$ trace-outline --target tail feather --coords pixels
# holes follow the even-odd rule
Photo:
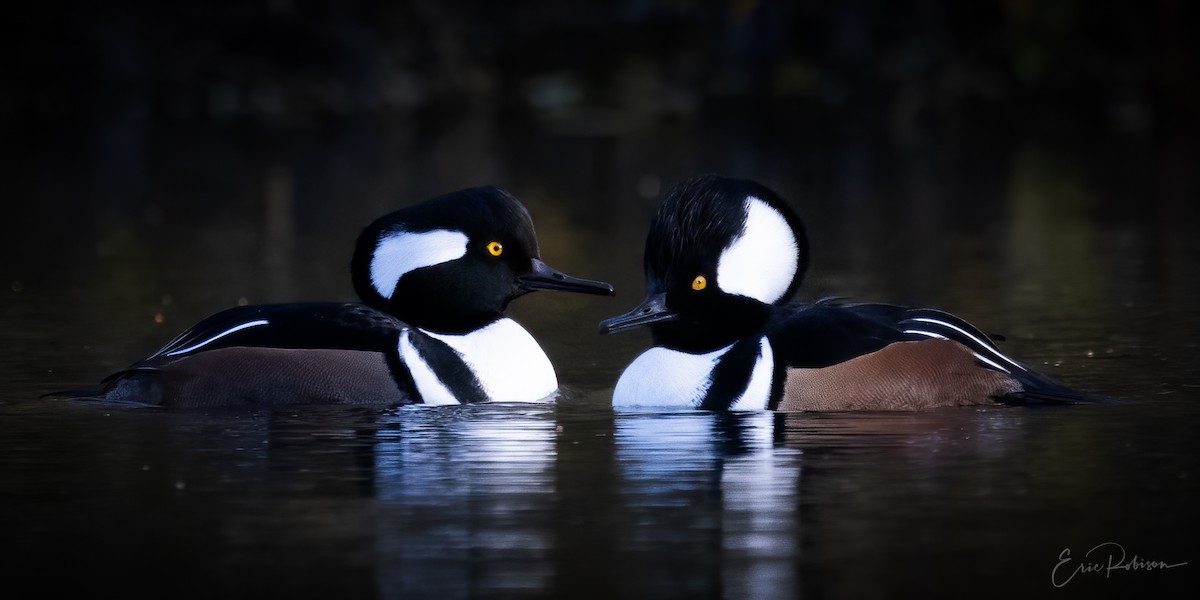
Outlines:
[[[1040,373],[1030,370],[1012,374],[1020,384],[1023,389],[1019,392],[1007,395],[1000,400],[1006,404],[1027,405],[1058,405],[1089,404],[1115,402],[1113,398],[1081,392],[1059,383]]]
[[[102,400],[104,393],[103,388],[87,388],[85,389],[72,389],[51,391],[40,395],[38,399],[84,400]]]
[[[43,394],[41,398],[51,398],[80,401],[88,401],[141,406],[161,406],[163,399],[160,370],[149,367],[137,367],[113,374],[102,381],[100,387],[91,389],[74,389],[57,391]]]
[[[1053,380],[1006,355],[1000,351],[995,342],[1005,338],[992,334],[986,334],[961,318],[938,309],[918,308],[908,310],[900,324],[905,334],[916,338],[929,337],[941,337],[959,342],[971,349],[982,364],[988,367],[1006,372],[1016,379],[1023,390],[1000,398],[1002,403],[1020,405],[1058,405],[1106,402],[1112,399],[1079,392]]]

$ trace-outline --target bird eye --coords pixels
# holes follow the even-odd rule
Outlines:
[[[501,255],[503,251],[503,247],[502,244],[496,241],[492,241],[487,245],[487,249],[490,254],[497,257]]]
[[[692,282],[691,286],[693,290],[698,291],[704,290],[707,285],[707,279],[702,275],[695,278]]]

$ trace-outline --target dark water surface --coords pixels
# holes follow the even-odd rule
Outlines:
[[[1125,138],[1067,145],[1043,138],[968,136],[879,147],[871,140],[745,129],[737,118],[690,126],[605,130],[554,128],[527,137],[484,115],[462,119],[434,138],[366,123],[330,131],[288,132],[188,129],[127,137],[128,129],[96,130],[85,144],[41,140],[7,163],[8,227],[0,285],[0,524],[4,589],[30,583],[47,596],[66,591],[145,597],[694,597],[1101,596],[1181,597],[1197,584],[1200,421],[1200,244],[1194,142]],[[829,294],[943,307],[1009,339],[1001,348],[1073,386],[1122,398],[1117,404],[1048,409],[952,409],[909,414],[618,413],[608,406],[618,372],[648,341],[643,333],[600,338],[596,322],[633,306],[641,296],[640,252],[654,196],[673,179],[709,170],[757,178],[790,197],[811,226],[814,256],[804,298]],[[557,367],[564,394],[555,404],[407,408],[379,413],[343,410],[180,412],[37,399],[44,391],[89,384],[146,354],[198,319],[235,303],[351,299],[347,265],[357,230],[377,215],[447,190],[495,182],[526,200],[539,230],[546,261],[572,274],[614,282],[616,299],[537,294],[516,302],[511,313],[537,336]],[[1172,569],[1083,572],[1057,590],[1051,575],[1065,548],[1073,557],[1055,575],[1061,583],[1082,562],[1107,562],[1113,544],[1083,555],[1105,541],[1121,545],[1130,559],[1189,564]]]

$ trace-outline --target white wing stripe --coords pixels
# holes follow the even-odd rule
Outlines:
[[[189,333],[189,329],[179,333],[166,344],[151,356],[150,358],[156,357],[162,355],[171,348],[182,342],[185,335]]]
[[[902,332],[906,334],[916,334],[938,339],[947,340],[948,338],[939,334],[922,330],[909,329]],[[1008,369],[995,362],[988,359],[981,355],[977,352],[973,352],[974,356],[983,362],[992,366],[997,369],[1007,373],[1011,373]]]
[[[963,329],[950,323],[935,319],[926,317],[916,317],[909,320],[923,322],[943,326],[958,332],[973,341],[988,352],[1010,364],[1022,370],[1026,370],[1023,366],[990,347],[990,345],[982,340]]]
[[[241,330],[253,327],[269,324],[268,320],[263,319],[254,321],[243,323],[226,330],[214,336],[208,338],[198,343],[188,347],[166,353],[166,356],[172,356],[189,352],[195,350],[221,338]]]
[[[976,358],[1006,373],[1012,374],[1008,369],[1002,366],[997,363],[990,360],[976,352],[972,354],[974,354]]]
[[[923,335],[928,337],[940,339],[945,340],[950,339],[945,336],[935,333],[927,331],[921,330],[909,329],[902,332],[908,334],[914,334]]]

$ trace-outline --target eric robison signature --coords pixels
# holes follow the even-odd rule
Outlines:
[[[1072,581],[1076,575],[1103,573],[1106,579],[1110,577],[1113,571],[1156,571],[1170,569],[1187,565],[1188,562],[1169,563],[1162,560],[1153,560],[1142,558],[1135,554],[1128,560],[1126,552],[1121,544],[1114,542],[1104,542],[1089,549],[1080,560],[1073,557],[1070,548],[1064,548],[1058,557],[1058,561],[1051,572],[1051,581],[1055,588],[1062,588]]]

